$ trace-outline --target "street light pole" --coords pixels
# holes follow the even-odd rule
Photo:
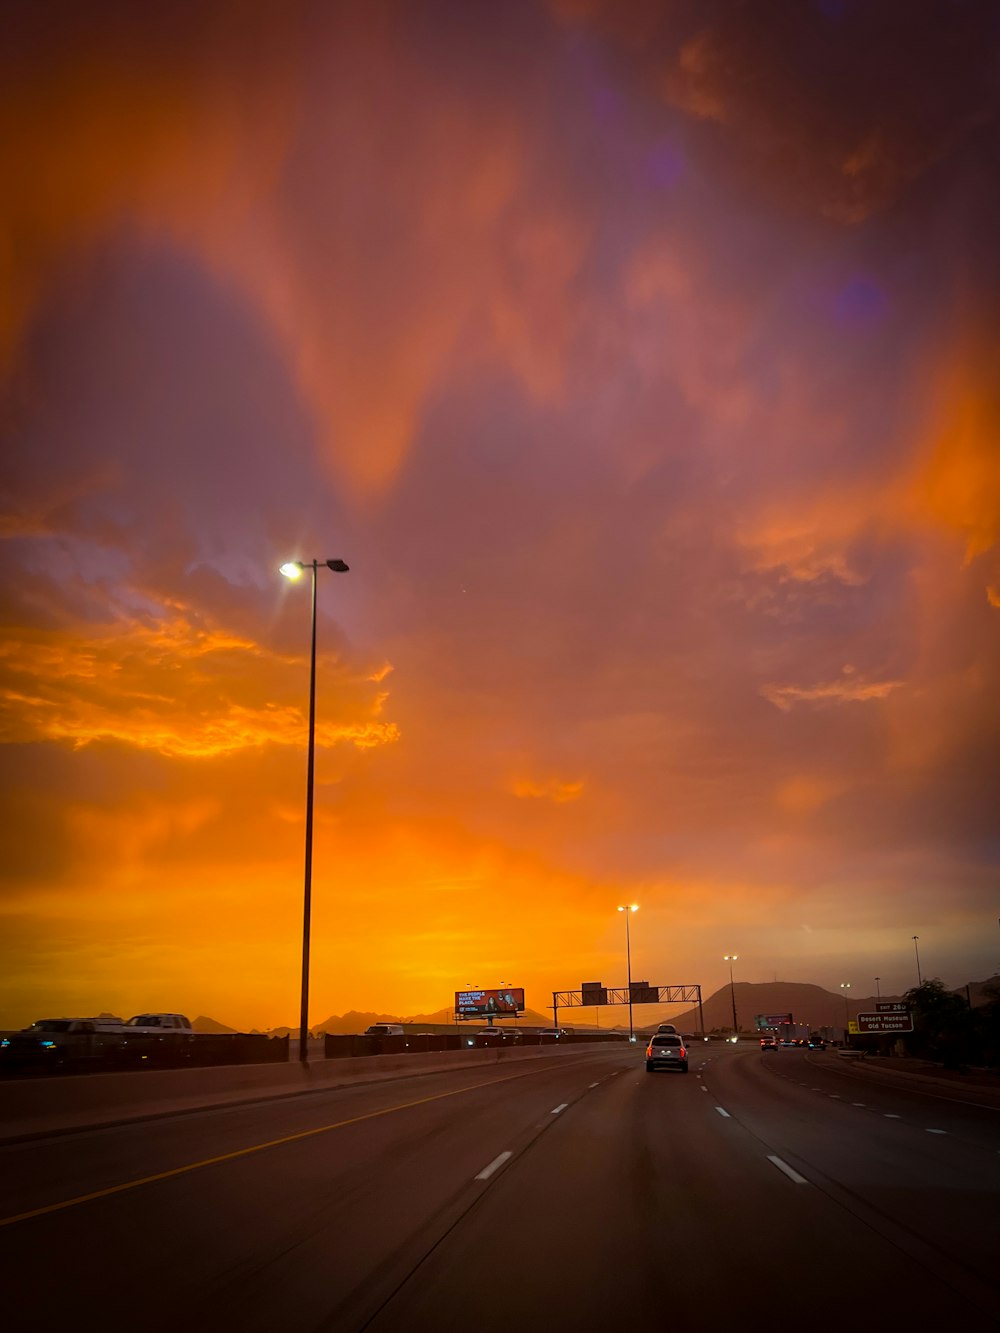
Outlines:
[[[619,905],[617,911],[625,913],[627,956],[627,974],[629,998],[629,1014],[630,1042],[634,1040],[632,993],[630,953],[630,941],[629,920],[630,914],[638,910],[638,905],[632,904],[627,906]]]
[[[724,961],[729,961],[733,1026],[734,1042],[738,1037],[739,1032],[735,998],[735,992],[733,972],[733,962],[738,960],[738,955],[724,955]]]
[[[876,976],[874,979],[876,984],[877,995],[877,999],[880,999],[880,977]]]
[[[309,562],[297,561],[285,562],[279,571],[290,580],[297,580],[307,568],[312,572],[311,599],[311,639],[305,836],[303,920],[299,1046],[299,1060],[307,1066],[309,1033],[308,1020],[311,917],[313,820],[314,794],[315,740],[316,631],[317,627],[317,572],[321,563],[335,572],[348,572],[349,566],[341,559],[331,559],[321,562],[315,559]]]
[[[847,991],[851,988],[851,983],[841,983],[840,988],[844,991],[845,1015],[845,1046],[849,1035],[849,1012]]]
[[[914,943],[915,949],[916,962],[918,977],[918,985],[922,985],[922,979],[918,943],[919,936],[915,934],[912,938]]]

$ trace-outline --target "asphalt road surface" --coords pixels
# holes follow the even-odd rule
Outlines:
[[[645,1073],[641,1047],[572,1048],[538,1060],[423,1076],[44,1139],[0,1149],[0,1238],[5,1330],[212,1330],[353,1333],[587,1333],[595,1329],[698,1330],[949,1330],[1000,1327],[1000,1109],[965,1103],[960,1091],[929,1094],[867,1078],[830,1054],[712,1046],[693,1056],[690,1073]]]

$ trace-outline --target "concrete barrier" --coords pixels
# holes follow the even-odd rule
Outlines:
[[[230,1104],[298,1095],[352,1084],[414,1076],[460,1068],[562,1056],[567,1052],[582,1053],[580,1044],[563,1047],[478,1048],[422,1054],[382,1055],[318,1061],[304,1067],[298,1062],[281,1065],[251,1065],[15,1079],[0,1082],[0,1142],[9,1142]]]

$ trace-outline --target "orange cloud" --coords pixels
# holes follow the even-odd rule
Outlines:
[[[988,366],[977,366],[975,353],[965,355],[957,366],[948,366],[938,377],[936,417],[928,435],[912,490],[912,504],[919,515],[963,535],[967,563],[993,549],[1000,538],[1000,400],[995,381],[995,366],[991,357]]]
[[[198,624],[182,606],[163,607],[173,618],[152,622],[125,619],[85,638],[77,630],[25,631],[10,635],[0,650],[4,681],[0,689],[0,741],[13,744],[42,740],[68,741],[77,747],[107,739],[174,757],[212,757],[263,745],[302,746],[305,724],[301,707],[285,700],[290,679],[306,680],[307,662],[282,656],[213,625]],[[398,740],[398,727],[380,718],[387,694],[366,689],[371,677],[353,677],[342,663],[328,656],[319,660],[318,669],[329,678],[327,705],[315,728],[317,745],[330,746],[346,742],[362,750]]]
[[[780,685],[768,684],[761,687],[760,693],[782,711],[788,711],[798,704],[815,704],[822,706],[884,699],[905,685],[903,680],[868,681],[855,677],[853,669],[845,667],[843,678],[811,686]]]

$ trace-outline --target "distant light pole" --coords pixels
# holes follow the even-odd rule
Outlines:
[[[845,1015],[845,1045],[849,1034],[849,1012],[847,991],[851,989],[851,983],[841,983],[840,987],[844,993]]]
[[[914,943],[918,978],[918,986],[922,984],[922,979],[918,943],[919,936],[915,934],[912,938]]]
[[[876,976],[874,979],[876,984],[877,995],[877,999],[880,999],[880,977]]]
[[[631,971],[630,954],[630,939],[629,922],[630,914],[638,910],[638,904],[619,905],[617,910],[625,914],[627,954],[627,972],[629,999],[629,1013],[630,1043],[634,1038]]]
[[[735,999],[735,992],[733,972],[733,962],[738,960],[739,955],[724,955],[724,961],[729,961],[733,1026],[734,1041],[738,1038],[738,1026],[737,1013]]]
[[[330,559],[323,561],[290,561],[280,566],[280,572],[292,581],[297,580],[308,568],[312,573],[311,604],[311,641],[306,810],[303,927],[299,1052],[299,1059],[304,1066],[308,1063],[308,1049],[309,1031],[308,1023],[312,858],[314,788],[316,648],[317,603],[316,592],[317,572],[321,564],[335,572],[348,572],[349,567],[342,559]]]

